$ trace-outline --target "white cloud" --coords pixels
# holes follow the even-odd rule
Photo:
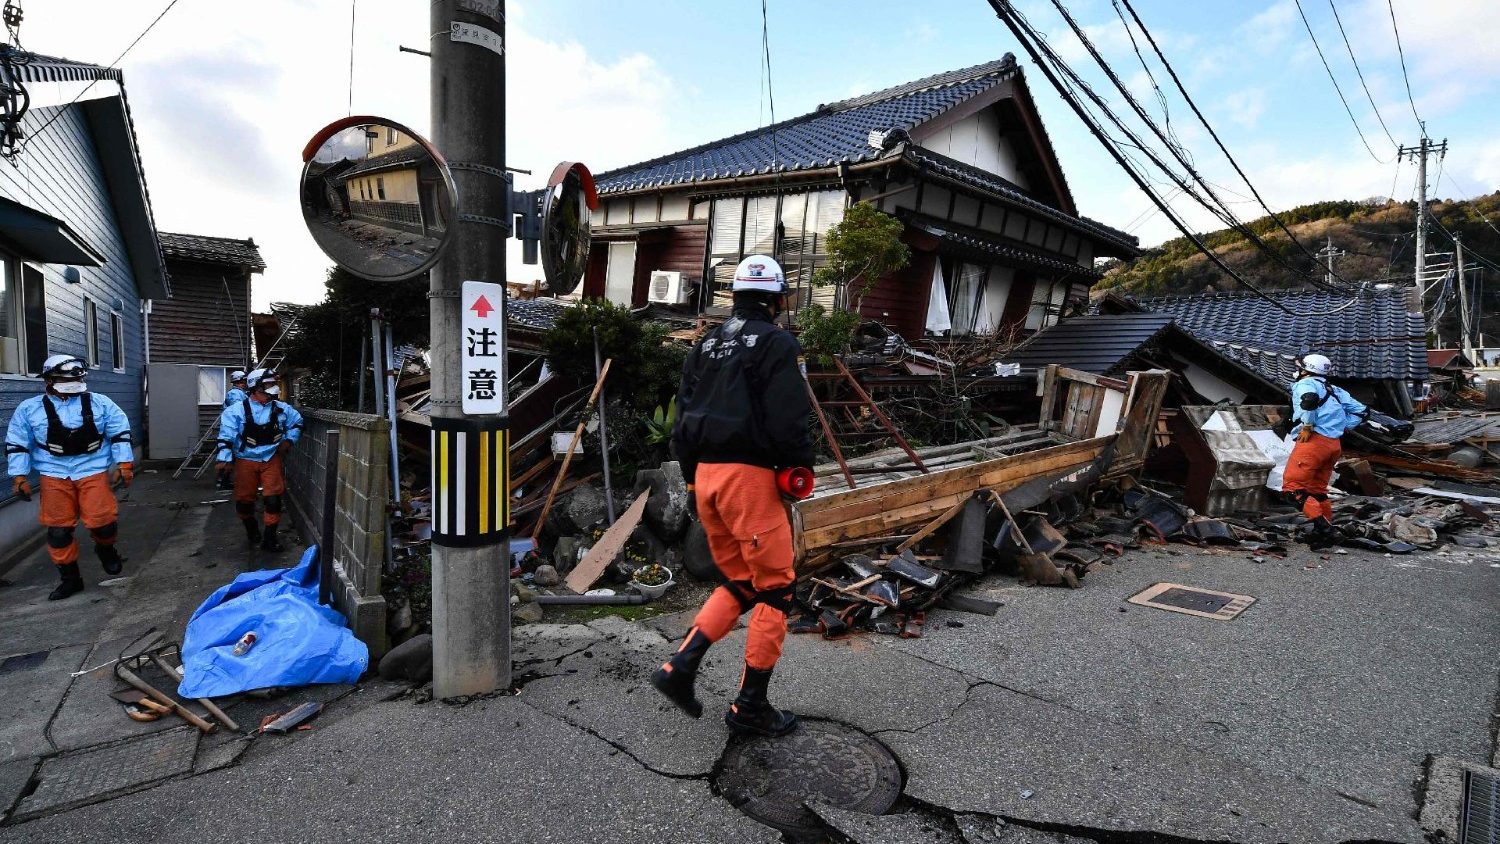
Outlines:
[[[328,262],[302,225],[296,199],[302,147],[319,127],[350,112],[349,4],[340,0],[264,0],[236,7],[234,25],[226,25],[217,3],[179,4],[136,46],[122,64],[158,225],[162,230],[256,239],[269,267],[257,283],[254,299],[258,308],[274,300],[317,301]],[[537,172],[535,179],[521,178],[520,187],[537,186],[559,160],[583,160],[598,171],[674,149],[669,103],[685,92],[644,53],[630,53],[602,63],[578,43],[552,43],[526,32],[524,5],[510,4],[508,37],[508,163]],[[400,45],[426,50],[430,25],[427,3],[361,4],[356,21],[352,110],[379,114],[429,135],[429,59],[397,51]],[[92,0],[30,8],[21,34],[27,49],[87,62],[107,64],[154,16],[137,4]]]
[[[1232,92],[1223,98],[1223,107],[1230,120],[1239,125],[1248,129],[1256,126],[1266,109],[1268,94],[1265,88],[1253,88]]]

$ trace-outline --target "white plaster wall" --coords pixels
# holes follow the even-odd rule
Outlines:
[[[1210,401],[1216,402],[1227,399],[1240,404],[1248,397],[1245,392],[1224,381],[1186,358],[1173,353],[1174,360],[1187,366],[1183,374],[1191,387]]]
[[[1019,170],[1016,153],[1009,142],[1002,138],[999,119],[993,108],[987,108],[921,140],[920,145],[934,152],[974,166],[1002,177],[1029,191],[1029,183]]]

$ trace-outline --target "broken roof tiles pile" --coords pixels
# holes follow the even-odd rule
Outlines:
[[[598,175],[597,183],[600,194],[698,181],[780,171],[793,171],[826,167],[841,162],[856,163],[877,158],[885,151],[869,144],[870,133],[912,128],[1011,77],[1018,69],[1013,55],[1008,54],[1000,60],[932,76],[870,94],[822,106],[812,112],[774,125],[766,127]]]
[[[1365,288],[1355,293],[1319,290],[1282,291],[1270,294],[1294,313],[1289,314],[1257,294],[1247,292],[1137,299],[1138,304],[1147,311],[1172,315],[1180,327],[1219,347],[1227,356],[1285,382],[1295,375],[1293,358],[1309,351],[1327,355],[1333,362],[1336,377],[1378,380],[1424,380],[1428,375],[1424,319],[1420,313],[1408,313],[1405,288]]]
[[[553,327],[557,319],[570,305],[556,299],[536,299],[528,300],[512,298],[507,300],[507,321],[513,326],[541,331],[547,330]]]
[[[158,236],[164,257],[171,259],[221,264],[247,268],[256,272],[264,271],[266,266],[253,239],[243,240],[177,233],[159,232]]]

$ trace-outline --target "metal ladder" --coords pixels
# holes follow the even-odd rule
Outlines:
[[[186,471],[191,470],[193,479],[200,478],[208,468],[215,462],[213,458],[217,450],[219,423],[217,419],[206,429],[194,446],[172,474],[173,479],[177,479]],[[294,315],[289,323],[253,369],[275,369],[284,361],[285,353],[281,348],[283,342],[297,325],[300,315]]]

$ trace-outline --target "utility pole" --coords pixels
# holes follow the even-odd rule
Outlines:
[[[1462,234],[1454,235],[1456,265],[1455,270],[1459,294],[1461,327],[1459,336],[1461,347],[1465,355],[1472,361],[1474,357],[1474,348],[1472,340],[1472,326]]]
[[[1316,254],[1314,258],[1326,259],[1327,269],[1325,280],[1328,285],[1332,286],[1335,280],[1334,261],[1346,254],[1345,250],[1335,248],[1328,234],[1325,247]]]
[[[1422,312],[1425,308],[1422,291],[1425,282],[1424,273],[1426,268],[1427,202],[1427,161],[1429,156],[1436,155],[1440,160],[1447,154],[1447,140],[1434,144],[1425,134],[1425,123],[1421,126],[1422,136],[1418,146],[1401,146],[1398,152],[1398,156],[1411,157],[1418,164],[1418,183],[1419,197],[1417,209],[1415,284],[1414,291],[1409,298],[1410,309],[1414,312]]]
[[[458,497],[446,502],[463,517],[465,490],[479,486],[464,472],[481,463],[480,441],[498,431],[503,444],[506,409],[497,416],[472,416],[463,414],[464,377],[461,370],[463,281],[504,283],[509,187],[505,174],[505,129],[504,0],[436,0],[431,3],[431,60],[430,95],[433,141],[451,167],[456,192],[457,212],[450,246],[430,274],[431,413],[434,441],[444,445],[433,449],[434,498],[453,489]],[[480,536],[467,536],[435,522],[432,555],[434,697],[443,698],[486,693],[509,687],[511,679],[508,535],[504,524]],[[507,381],[503,338],[500,338],[497,381],[502,395]],[[501,446],[501,491],[508,468]],[[503,327],[505,305],[499,302]]]

